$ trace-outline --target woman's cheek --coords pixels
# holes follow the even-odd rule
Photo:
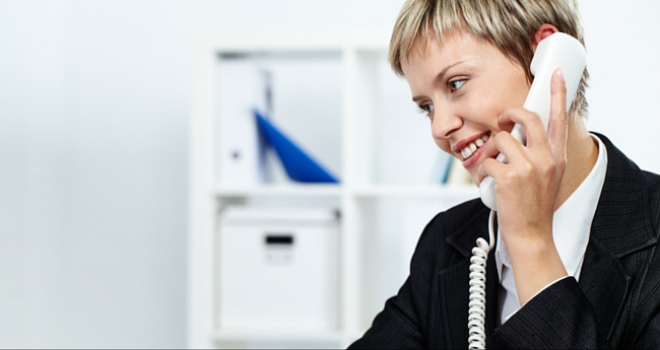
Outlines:
[[[453,156],[457,156],[451,151],[451,148],[448,141],[447,140],[437,139],[434,138],[434,142],[435,142],[437,146],[445,152]]]

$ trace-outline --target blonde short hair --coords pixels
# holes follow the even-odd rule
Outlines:
[[[392,34],[389,52],[389,62],[393,70],[400,76],[404,76],[401,64],[411,53],[415,40],[420,36],[427,41],[430,35],[429,31],[433,29],[434,38],[442,42],[443,35],[455,29],[464,31],[489,42],[497,47],[506,55],[525,68],[530,83],[533,78],[529,68],[533,54],[531,43],[538,28],[544,24],[552,24],[560,31],[575,37],[584,45],[583,30],[580,24],[576,0],[407,0],[401,9]],[[577,94],[570,111],[586,117],[588,105],[585,96],[589,75],[586,67],[577,90]]]

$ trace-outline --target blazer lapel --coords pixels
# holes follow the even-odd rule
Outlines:
[[[631,279],[619,259],[630,255],[655,244],[656,239],[652,231],[652,226],[649,215],[649,201],[643,174],[635,164],[626,157],[604,136],[597,135],[606,146],[608,155],[607,173],[596,212],[592,221],[590,239],[584,260],[579,283],[586,296],[591,303],[598,318],[600,327],[605,335],[611,340],[625,301],[629,298]]]
[[[489,255],[488,263],[487,267],[486,300],[486,334],[489,335],[493,333],[496,327],[499,295],[499,279],[494,255],[495,253],[495,245]]]
[[[605,248],[595,240],[591,238],[586,252],[583,264],[583,269],[580,276],[579,284],[593,308],[599,322],[599,326],[605,336],[610,339],[615,324],[618,318],[628,294],[630,285],[630,279],[617,257],[613,255]]]
[[[444,340],[444,344],[438,344],[442,348],[467,348],[468,342],[468,335],[467,322],[468,313],[469,263],[469,259],[463,259],[460,263],[453,265],[449,268],[440,272],[438,278],[440,297],[440,310],[438,310],[442,323],[444,331],[441,336]]]
[[[470,217],[466,219],[467,224],[447,238],[447,243],[456,249],[457,253],[462,257],[459,262],[438,273],[440,310],[438,310],[442,321],[445,341],[440,347],[455,348],[466,348],[468,344],[468,327],[467,327],[469,303],[469,270],[471,251],[475,245],[478,237],[488,238],[487,222],[489,210],[479,202],[477,210],[471,212]],[[499,286],[494,254],[495,248],[490,251],[486,269],[486,334],[492,334],[495,327]]]

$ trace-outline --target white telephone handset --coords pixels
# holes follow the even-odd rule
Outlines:
[[[551,78],[554,71],[559,67],[564,76],[567,91],[566,98],[566,111],[568,112],[576,94],[579,83],[586,65],[586,52],[582,44],[576,39],[569,35],[559,32],[551,35],[539,42],[530,66],[534,79],[523,108],[538,114],[547,130],[550,117],[551,95]],[[490,243],[482,238],[477,238],[477,246],[473,248],[470,268],[468,325],[469,331],[469,349],[485,349],[485,302],[486,264],[488,253],[494,244],[494,234],[493,229],[494,213],[497,209],[494,178],[487,176],[479,186],[482,202],[491,209],[489,220],[489,229]],[[516,123],[511,132],[515,139],[524,144],[526,143],[526,137],[522,126]],[[501,162],[507,163],[507,159],[503,154],[499,154],[496,159]]]
[[[550,115],[550,89],[552,73],[559,67],[564,75],[567,93],[566,98],[566,110],[568,111],[573,101],[586,64],[586,53],[584,47],[578,40],[567,34],[557,32],[539,42],[530,66],[531,72],[535,77],[523,107],[528,110],[537,113],[540,117],[547,131]],[[491,209],[496,211],[495,182],[493,178],[489,176],[484,178],[479,187],[482,202]],[[526,138],[522,125],[516,124],[510,133],[521,143],[526,144]],[[507,163],[506,157],[502,153],[495,158],[501,162]]]

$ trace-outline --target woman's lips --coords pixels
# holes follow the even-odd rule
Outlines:
[[[486,139],[490,137],[490,132],[484,132],[479,134],[460,141],[455,145],[452,148],[452,152],[459,153],[466,147],[477,140],[478,139],[482,139],[485,135]]]
[[[484,147],[490,139],[490,132],[484,132],[460,141],[456,145],[451,148],[453,152],[461,154],[462,160],[462,165],[467,169],[475,164],[484,152]]]
[[[464,160],[463,160],[462,164],[465,169],[468,169],[477,163],[485,151],[485,147],[487,143],[488,143],[490,139],[486,140],[484,144],[475,151],[474,151],[470,157]]]

